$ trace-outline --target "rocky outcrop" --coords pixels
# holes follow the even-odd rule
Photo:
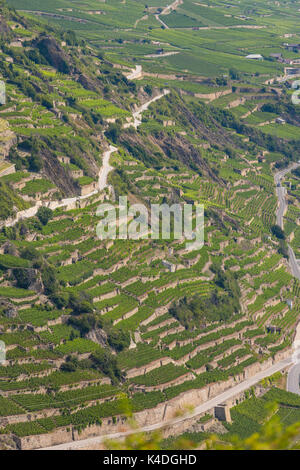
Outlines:
[[[11,32],[11,29],[7,24],[5,20],[1,15],[0,18],[0,35],[4,35],[4,36]]]
[[[105,348],[106,346],[107,348],[107,335],[104,330],[101,329],[101,328],[97,328],[92,330],[87,334],[87,338],[100,345]]]
[[[68,56],[64,52],[54,38],[49,36],[41,36],[33,43],[34,47],[37,47],[40,52],[51,66],[55,67],[59,72],[66,73],[70,73],[71,69]]]
[[[0,301],[0,309],[2,309],[4,313],[7,318],[14,318],[18,317],[18,309],[13,304],[6,300],[2,299]]]

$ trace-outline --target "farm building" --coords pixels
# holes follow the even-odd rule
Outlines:
[[[263,60],[263,56],[260,54],[251,54],[247,56],[246,55],[246,59],[259,60]]]
[[[282,124],[286,124],[286,120],[280,117],[279,117],[275,119],[276,123],[284,125]]]
[[[290,51],[296,51],[296,52],[300,51],[300,44],[285,44],[286,49]]]

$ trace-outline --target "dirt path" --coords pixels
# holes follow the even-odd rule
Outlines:
[[[167,52],[162,54],[150,54],[145,56],[145,58],[161,58],[169,56],[176,55],[180,53],[180,51],[169,51],[171,52]]]
[[[127,77],[128,80],[132,80],[136,79],[141,78],[142,74],[142,67],[141,65],[137,65],[135,69],[132,69],[132,71]]]
[[[135,25],[134,23],[134,28],[137,28],[138,24],[139,24],[139,22],[147,20],[149,17],[148,15],[144,15],[144,16],[136,20]]]
[[[155,15],[155,19],[156,18],[158,22],[160,22],[165,29],[169,29],[169,27],[160,19],[159,15]]]
[[[177,7],[183,4],[183,0],[176,0],[171,4],[166,6],[160,14],[163,15],[169,15],[172,11],[177,9]]]

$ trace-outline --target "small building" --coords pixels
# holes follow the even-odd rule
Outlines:
[[[76,179],[76,178],[80,178],[83,177],[83,170],[78,168],[79,169],[72,169],[71,172],[72,177]]]
[[[281,333],[281,328],[276,326],[270,325],[266,327],[267,333]]]
[[[272,53],[271,52],[270,57],[278,60],[282,59],[282,54],[280,53]]]
[[[251,54],[247,56],[246,55],[246,59],[257,60],[263,60],[263,56],[260,54]]]
[[[290,310],[293,308],[293,300],[291,299],[287,299],[287,301],[286,302]]]
[[[220,421],[224,421],[230,423],[232,422],[231,417],[230,408],[228,404],[224,403],[223,403],[214,407],[214,417]]]
[[[97,185],[98,186],[96,182],[91,182],[91,183],[81,186],[80,191],[81,189],[81,196],[85,196],[88,195],[97,189]]]
[[[243,176],[247,176],[248,172],[249,172],[249,168],[245,168],[241,169],[236,168],[235,170],[234,168],[234,172],[235,172],[240,175]]]
[[[285,67],[284,72],[286,76],[296,76],[300,75],[300,69],[298,66],[297,68],[291,67]]]
[[[299,52],[300,50],[300,44],[286,44],[285,47],[287,50],[295,52]]]
[[[162,261],[163,266],[167,268],[171,273],[174,273],[176,270],[176,265],[173,264],[165,260]]]
[[[59,161],[60,162],[66,164],[70,164],[70,158],[66,156],[59,156],[57,157]]]
[[[286,120],[280,117],[279,117],[277,118],[276,118],[275,122],[282,125],[286,124]]]

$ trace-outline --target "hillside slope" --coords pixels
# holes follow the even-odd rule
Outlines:
[[[36,448],[108,432],[126,421],[121,393],[126,393],[133,410],[145,425],[170,418],[176,409],[185,406],[184,393],[195,390],[195,405],[253,374],[289,352],[299,314],[299,283],[290,273],[285,239],[275,226],[277,203],[273,172],[276,166],[287,165],[298,158],[299,140],[265,133],[224,106],[223,97],[209,104],[194,96],[182,94],[176,85],[163,95],[164,86],[129,80],[95,49],[69,32],[63,32],[21,16],[1,3],[0,74],[6,85],[6,105],[0,105],[0,135],[3,151],[0,170],[1,223],[0,244],[0,339],[6,344],[7,360],[0,368],[0,429],[4,446],[12,440],[18,448]],[[104,201],[117,207],[119,196],[125,196],[133,204],[189,203],[205,205],[205,243],[201,250],[187,251],[184,239],[175,239],[172,232],[169,240],[133,239],[100,240],[96,235],[98,205]],[[245,91],[250,103],[263,96],[265,105],[270,102],[288,115],[289,103],[267,87],[263,89]],[[293,244],[297,246],[299,206],[289,210],[287,236],[294,232]],[[299,201],[299,174],[292,173],[290,199]],[[108,163],[112,168],[103,189],[99,190],[99,171]],[[141,123],[136,124],[133,116],[142,104],[151,103],[142,114]],[[294,111],[292,127],[299,125],[298,112]],[[240,93],[234,89],[231,100]]]

